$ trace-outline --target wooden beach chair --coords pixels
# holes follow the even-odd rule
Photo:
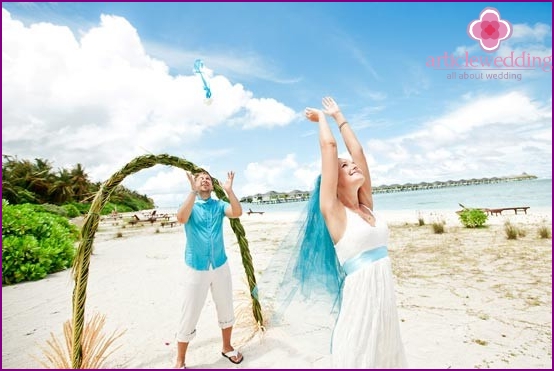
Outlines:
[[[493,215],[495,216],[502,215],[502,212],[508,210],[513,210],[518,215],[518,211],[522,211],[526,214],[527,214],[527,210],[531,207],[527,206],[512,207],[498,208],[468,208],[463,205],[460,203],[458,204],[465,210],[468,209],[476,209],[480,210],[484,212],[488,215]],[[463,210],[461,210],[455,213],[460,214]]]
[[[131,221],[130,219],[129,224],[134,225],[138,224],[139,223],[145,223],[150,222],[151,224],[155,224],[153,223],[156,222],[157,218],[153,212],[151,215],[151,216],[145,219],[142,219],[136,214],[133,215]]]
[[[523,211],[526,215],[527,213],[527,209],[531,208],[527,206],[523,206],[521,207],[513,207],[501,208],[491,209],[487,209],[487,213],[491,215],[496,215],[494,216],[502,215],[502,212],[508,210],[513,210],[517,216],[518,212],[519,211]]]
[[[264,213],[265,212],[257,211],[253,211],[250,207],[249,210],[247,213],[248,215],[253,214],[258,214],[263,215]]]

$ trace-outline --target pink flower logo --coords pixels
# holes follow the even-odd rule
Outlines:
[[[487,7],[480,13],[480,18],[469,23],[467,30],[468,35],[473,39],[478,40],[482,49],[488,52],[492,52],[499,48],[501,41],[508,39],[511,35],[513,29],[511,24],[507,21],[500,19],[500,14],[496,8]]]

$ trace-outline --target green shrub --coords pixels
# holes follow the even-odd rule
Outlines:
[[[20,282],[40,279],[51,273],[57,272],[70,267],[72,264],[75,252],[74,243],[78,238],[79,230],[65,218],[42,210],[35,205],[26,204],[20,205],[10,205],[3,199],[2,212],[2,284],[12,284]]]
[[[66,211],[68,217],[70,218],[74,218],[79,216],[81,213],[77,207],[75,205],[71,204],[66,204],[61,207]]]
[[[103,215],[111,214],[112,212],[113,211],[117,211],[117,205],[114,204],[110,202],[108,202],[101,210],[100,214]]]
[[[444,218],[444,216],[436,214],[433,218],[433,219],[431,223],[432,228],[435,234],[441,234],[445,232],[445,228],[446,222]]]
[[[64,205],[71,205],[75,207],[80,213],[80,214],[84,214],[88,213],[91,204],[90,203],[72,202]]]
[[[84,215],[88,213],[90,209],[91,203],[84,203],[72,202],[63,205],[63,209],[65,209],[69,218],[72,218],[80,215]],[[100,212],[101,215],[106,215],[110,214],[114,210],[121,213],[142,210],[142,209],[134,209],[124,204],[120,204],[108,202]],[[150,209],[153,207],[145,207],[144,209]],[[79,213],[75,215],[75,208]]]
[[[67,217],[67,212],[63,207],[56,205],[45,203],[47,204],[34,204],[33,206],[37,212],[47,212],[65,217]]]
[[[459,214],[459,218],[462,224],[467,228],[477,228],[483,226],[487,220],[488,216],[484,211],[477,209],[465,209]]]
[[[524,237],[527,235],[527,231],[524,229],[511,224],[511,223],[508,219],[504,224],[504,230],[507,237],[507,239],[516,239],[519,237]]]
[[[433,230],[435,234],[440,234],[444,233],[445,229],[444,228],[445,223],[443,222],[433,222],[432,225]]]
[[[516,227],[509,222],[511,221],[506,221],[504,224],[504,230],[507,237],[507,239],[513,239],[513,240],[517,239],[518,235],[518,231]]]
[[[539,237],[543,239],[546,239],[551,238],[551,231],[550,227],[546,226],[541,226],[538,231],[539,233]]]

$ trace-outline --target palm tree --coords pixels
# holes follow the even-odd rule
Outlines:
[[[73,200],[73,185],[71,173],[65,169],[60,169],[56,178],[50,185],[49,194],[49,198],[50,202],[60,205]]]
[[[36,164],[31,163],[29,160],[19,160],[15,157],[7,155],[3,155],[3,169],[2,174],[3,190],[2,194],[9,201],[14,204],[27,202],[44,203],[48,198],[48,182],[49,182],[51,167],[48,162],[40,159],[36,159]]]
[[[76,201],[82,201],[87,194],[89,194],[91,186],[88,177],[84,169],[80,163],[77,163],[70,173],[71,181],[73,184],[72,188],[74,197]]]
[[[13,173],[14,161],[12,156],[7,155],[3,155],[2,172],[2,198],[7,200],[12,204],[17,204],[19,199],[19,192],[22,188],[17,184],[13,178]]]
[[[35,164],[33,164],[28,160],[23,160],[22,165],[26,172],[24,175],[24,181],[26,184],[26,189],[32,192],[36,195],[36,201],[39,203],[47,203],[50,199],[49,191],[50,191],[51,184],[54,180],[55,176],[52,172],[52,165],[46,160],[35,158]]]

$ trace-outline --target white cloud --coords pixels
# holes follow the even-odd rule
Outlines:
[[[552,36],[552,31],[550,26],[546,24],[540,23],[536,23],[535,25],[531,26],[527,24],[513,24],[513,32],[509,40],[512,41],[518,41],[522,40],[527,41],[539,41],[541,42],[545,40],[545,38]]]
[[[551,176],[551,158],[552,150],[551,123],[552,119],[551,102],[541,103],[533,100],[524,93],[515,91],[493,96],[473,96],[465,100],[456,108],[433,120],[422,124],[420,129],[405,135],[385,140],[372,140],[367,143],[368,150],[376,159],[376,166],[372,168],[372,177],[376,185],[399,183],[470,178],[476,177],[513,175],[525,172],[541,176]]]
[[[150,175],[145,182],[137,183],[133,182],[133,179],[126,179],[126,184],[129,188],[136,189],[139,194],[146,194],[150,197],[155,200],[156,205],[160,207],[174,207],[176,210],[182,202],[190,189],[190,184],[184,170],[176,168],[171,168],[167,167],[162,170],[156,169],[152,169]]]
[[[273,159],[260,162],[252,162],[247,165],[245,172],[246,185],[240,190],[240,194],[246,196],[270,191],[287,192],[294,189],[307,190],[311,190],[316,177],[320,172],[320,163],[299,164],[294,154],[289,154],[281,159]]]
[[[283,126],[288,124],[299,116],[293,110],[272,98],[263,98],[261,99],[250,99],[246,104],[246,112],[245,117],[235,120],[244,122],[243,127],[248,128],[262,127]]]
[[[278,72],[278,68],[266,61],[263,57],[252,51],[242,51],[239,53],[235,51],[223,51],[219,50],[216,52],[209,50],[177,50],[174,47],[155,42],[146,42],[145,45],[148,51],[165,61],[172,66],[181,70],[187,69],[198,56],[202,56],[204,62],[209,63],[209,66],[220,73],[239,77],[242,79],[259,79],[281,84],[294,84],[301,81],[302,77],[284,77]]]
[[[426,73],[425,69],[419,64],[412,63],[406,66],[407,75],[407,79],[403,84],[403,92],[405,96],[409,97],[414,95],[418,95],[430,88],[430,80]]]
[[[202,80],[190,70],[190,75],[171,76],[166,63],[147,54],[136,29],[125,18],[102,14],[99,24],[75,36],[68,27],[46,23],[35,23],[27,27],[21,22],[12,18],[8,10],[2,9],[2,138],[3,153],[17,155],[22,158],[45,158],[62,168],[81,162],[94,180],[103,180],[129,160],[146,152],[161,153],[168,148],[179,148],[198,139],[211,128],[228,124],[237,116],[244,116],[242,123],[245,127],[288,125],[295,116],[293,110],[274,99],[256,98],[240,84],[233,84],[223,75],[216,75],[209,81],[213,95],[212,105],[205,104]]]
[[[350,116],[351,118],[349,119],[356,130],[368,127],[373,127],[373,128],[386,126],[388,124],[381,120],[377,120],[374,118],[376,114],[382,112],[388,107],[385,105],[372,106],[368,105],[369,106],[364,106]]]
[[[184,170],[179,168],[160,165],[157,165],[152,168],[141,170],[143,177],[135,176],[130,176],[125,179],[122,184],[131,189],[135,190],[140,194],[148,195],[148,197],[152,198],[158,207],[171,208],[178,208],[190,190],[190,184],[188,179]],[[197,166],[211,173],[210,165],[198,163]],[[221,181],[224,174],[211,174]]]
[[[521,92],[515,91],[497,95],[482,96],[478,93],[464,94],[456,105],[443,115],[420,125],[419,129],[405,135],[385,140],[372,140],[367,143],[366,153],[375,185],[427,181],[457,179],[518,174],[524,171],[541,176],[551,176],[551,98],[546,102],[538,102]],[[238,193],[243,196],[266,192],[270,190],[288,191],[296,188],[306,190],[313,188],[313,181],[320,172],[319,160],[313,163],[303,164],[298,161],[296,155],[290,154],[283,158],[250,163],[245,172],[245,184]],[[339,157],[350,157],[344,151]]]

